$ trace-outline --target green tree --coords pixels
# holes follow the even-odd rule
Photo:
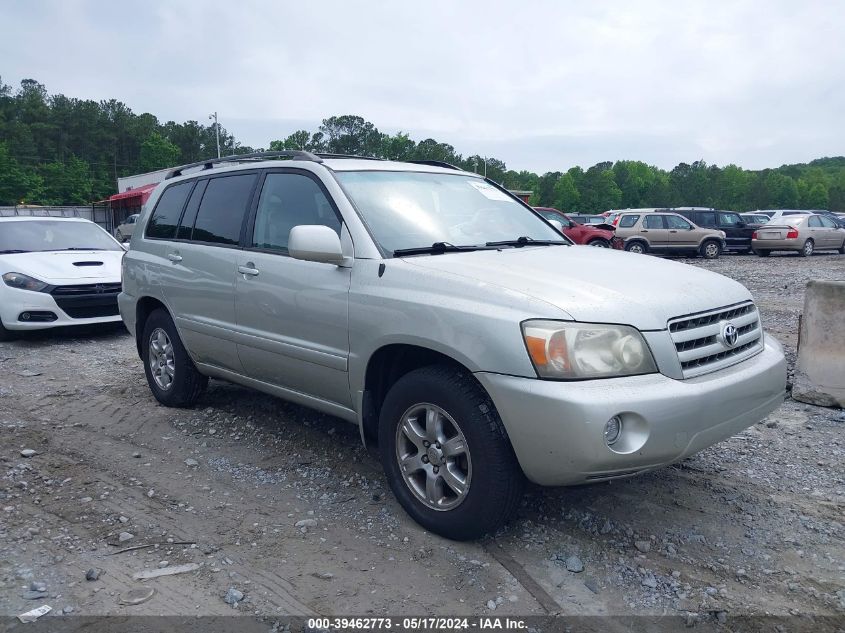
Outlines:
[[[805,208],[819,210],[828,209],[830,202],[828,191],[822,183],[815,183],[809,190],[806,200],[807,207]]]
[[[566,173],[561,176],[554,185],[555,207],[563,211],[570,213],[575,213],[579,210],[580,194],[574,180],[572,174]]]
[[[177,146],[156,132],[152,132],[140,146],[139,167],[143,172],[147,172],[174,166],[178,164],[180,151]]]
[[[86,162],[74,156],[70,156],[65,163],[54,162],[44,165],[41,170],[44,183],[43,203],[53,205],[84,205],[91,202],[93,186],[90,168]]]

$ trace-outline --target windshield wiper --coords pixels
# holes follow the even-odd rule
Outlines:
[[[481,250],[490,250],[490,245],[456,245],[446,242],[434,242],[431,246],[425,247],[418,247],[393,250],[393,256],[400,256],[424,254],[440,254],[458,252],[465,252]]]
[[[7,249],[9,250],[4,250],[0,251],[0,255],[5,254],[14,254],[27,253],[32,251],[30,251],[17,249]]]
[[[569,245],[569,242],[562,240],[538,240],[525,236],[521,236],[514,240],[510,240],[487,242],[486,246],[490,247],[507,246],[520,247],[529,246]]]
[[[65,248],[59,249],[54,249],[54,252],[63,251],[90,251],[103,250],[96,247],[69,247]]]

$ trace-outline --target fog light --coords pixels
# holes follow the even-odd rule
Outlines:
[[[614,416],[605,424],[604,435],[606,443],[609,446],[613,445],[618,439],[621,433],[622,427],[622,419],[618,416]]]
[[[26,321],[30,320],[31,316],[30,313],[26,312],[25,312],[21,314],[21,319],[25,321]]]

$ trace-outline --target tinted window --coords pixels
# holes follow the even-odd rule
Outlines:
[[[821,227],[822,225],[820,218],[817,216],[811,216],[808,221],[808,225],[811,227]]]
[[[636,224],[639,219],[640,215],[625,215],[620,219],[619,224],[619,228],[631,228]]]
[[[704,212],[696,215],[695,219],[700,226],[709,227],[716,227],[716,214],[711,212]]]
[[[664,216],[660,215],[646,215],[644,220],[644,224],[645,228],[654,229],[664,229],[663,220]]]
[[[670,215],[666,215],[668,216],[664,216],[665,222],[669,229],[675,229],[686,230],[690,229],[692,225],[684,219],[682,217]]]
[[[239,243],[242,224],[246,213],[256,178],[256,174],[241,174],[210,179],[200,205],[192,234],[192,240],[219,244],[234,245]]]
[[[820,216],[820,220],[823,226],[824,226],[828,228],[836,228],[838,225],[831,219],[825,216]]]
[[[177,225],[185,203],[193,185],[193,180],[168,187],[159,198],[150,220],[147,225],[146,232],[147,237],[163,239],[174,239]]]
[[[341,222],[325,195],[316,182],[306,175],[291,173],[269,173],[266,178],[262,189],[255,221],[252,243],[252,247],[287,252],[289,233],[292,228],[299,225],[323,225],[331,228],[340,235]]]
[[[190,240],[200,203],[203,197],[208,181],[204,180],[198,182],[189,200],[181,221],[177,234],[177,239],[183,239]]]

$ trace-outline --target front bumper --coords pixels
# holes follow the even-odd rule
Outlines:
[[[6,329],[19,331],[24,330],[40,330],[66,326],[111,323],[120,321],[120,315],[116,313],[103,316],[73,318],[59,306],[53,295],[45,292],[28,291],[9,288],[4,288],[2,298],[0,302],[0,319]],[[40,316],[47,313],[54,315],[55,319],[47,320],[22,320],[21,315],[25,313]],[[76,303],[83,311],[86,306],[85,298],[81,297]],[[95,297],[93,303],[102,303]]]
[[[492,398],[504,423],[522,469],[530,480],[541,485],[568,485],[622,477],[675,462],[716,443],[756,423],[778,407],[785,398],[786,364],[781,346],[767,335],[763,351],[751,358],[722,370],[687,380],[676,380],[660,374],[578,382],[557,382],[481,372],[475,374]],[[611,450],[604,441],[604,426],[615,414],[623,418],[623,434]]]

